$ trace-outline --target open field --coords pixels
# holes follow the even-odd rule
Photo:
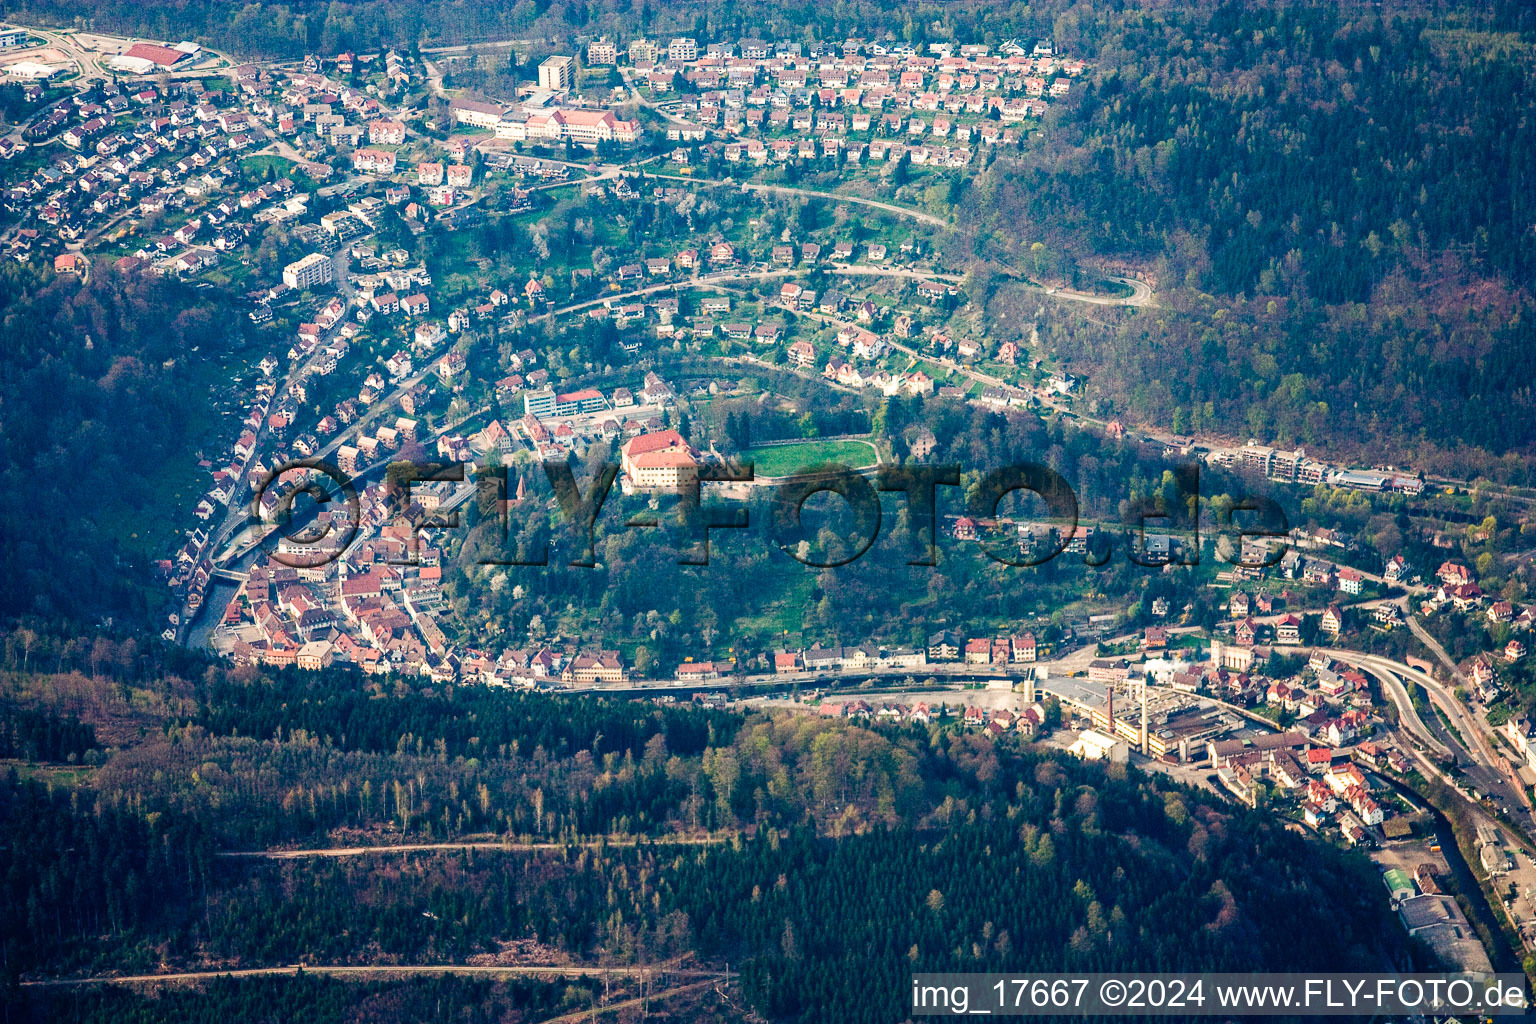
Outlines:
[[[259,154],[240,160],[240,169],[244,175],[260,177],[264,175],[270,170],[280,176],[287,176],[295,165],[295,161],[286,157],[274,154]]]
[[[862,440],[810,440],[751,448],[742,457],[754,462],[757,477],[784,476],[820,463],[831,462],[839,463],[855,469],[871,466],[878,460],[878,451],[871,442]]]

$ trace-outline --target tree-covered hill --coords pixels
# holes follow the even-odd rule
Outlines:
[[[903,977],[912,970],[1404,968],[1422,956],[1391,915],[1373,869],[1361,857],[1291,833],[1279,822],[1148,773],[1083,764],[1045,747],[940,728],[881,729],[811,716],[754,715],[455,687],[369,686],[351,672],[261,675],[208,664],[194,681],[122,671],[120,678],[10,672],[0,688],[0,719],[31,758],[65,754],[78,768],[40,773],[30,760],[0,776],[0,985],[48,975],[319,963],[368,965],[465,963],[528,943],[566,963],[627,965],[679,957],[736,966],[749,1005],[776,1021],[894,1021],[902,1016]],[[466,849],[282,860],[219,854],[276,844],[314,846],[465,840],[469,837],[533,841],[526,850]],[[338,997],[329,987],[281,986],[295,1013]],[[93,1004],[104,1019],[139,1019],[116,998]],[[33,992],[45,1010],[87,1004]]]
[[[54,276],[9,262],[0,274],[0,525],[7,539],[0,547],[0,619],[25,615],[97,625],[115,618],[143,621],[162,598],[151,577],[148,563],[172,551],[206,481],[197,465],[199,447],[216,439],[215,380],[226,379],[235,354],[245,351],[248,319],[232,313],[236,299],[222,291],[143,272],[120,272],[103,260],[84,283],[71,276]]]
[[[978,251],[1073,280],[1097,264],[1134,268],[1156,282],[1166,310],[1101,322],[1060,310],[1046,343],[1090,378],[1090,396],[1101,411],[1184,431],[1313,445],[1374,462],[1386,457],[1461,476],[1471,469],[1521,480],[1520,469],[1492,457],[1536,445],[1529,371],[1536,260],[1536,51],[1529,7],[1471,14],[1393,4],[1372,11],[1327,5],[1219,4],[1176,9],[1103,11],[1078,30],[1096,45],[1095,73],[1072,103],[1053,113],[1039,138],[995,160],[970,192],[961,217]],[[1006,296],[991,310],[998,329],[1039,305],[1038,296]]]

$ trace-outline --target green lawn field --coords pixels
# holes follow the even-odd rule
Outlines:
[[[877,452],[872,443],[859,440],[818,440],[812,439],[800,442],[752,448],[743,454],[743,458],[755,462],[755,476],[779,477],[787,475],[820,463],[833,462],[857,469],[873,465],[877,460]]]

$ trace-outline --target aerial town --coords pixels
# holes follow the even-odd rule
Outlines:
[[[1525,947],[1536,949],[1536,864],[1513,837],[1536,826],[1536,726],[1519,711],[1536,607],[1502,563],[1531,526],[1461,512],[1437,526],[1425,506],[1483,500],[1462,482],[1309,443],[1137,425],[1094,400],[1093,381],[1051,332],[1057,306],[1140,311],[1155,306],[1153,286],[1134,274],[1068,281],[1047,268],[974,273],[947,226],[971,179],[1060,116],[1093,66],[1043,39],[908,46],[891,40],[583,39],[558,52],[315,53],[298,62],[248,61],[194,44],[18,27],[0,31],[0,73],[25,110],[0,139],[5,257],[81,283],[107,273],[239,296],[236,314],[206,343],[220,416],[186,476],[197,481],[160,509],[168,533],[154,565],[164,640],[208,649],[234,664],[309,671],[352,665],[365,676],[532,691],[605,692],[668,704],[768,708],[898,730],[918,724],[1024,741],[1165,774],[1374,857],[1408,931],[1466,970],[1490,969],[1485,945],[1442,884],[1448,868],[1425,786],[1461,793],[1476,820],[1468,843]],[[800,469],[830,461],[867,475],[892,462],[926,463],[946,437],[918,416],[887,428],[889,409],[948,409],[953,422],[1050,421],[1063,448],[1080,434],[1228,480],[1257,481],[1307,509],[1280,531],[1220,554],[1217,503],[1202,498],[1190,532],[1146,535],[1154,559],[1135,592],[1075,583],[1076,597],[1026,618],[935,614],[906,629],[776,610],[737,632],[599,611],[497,619],[477,606],[520,600],[533,584],[501,564],[466,568],[488,518],[554,520],[564,500],[551,467],[615,462],[614,503],[636,516],[686,494],[759,503]],[[1102,502],[1068,525],[1035,523],[995,505],[982,514],[955,504],[937,513],[933,541],[948,559],[981,565],[996,548],[1050,547],[1075,565],[1124,528]],[[331,558],[306,562],[309,543],[278,527],[287,514],[349,539]],[[981,292],[1014,283],[1035,307],[1029,320],[992,317]],[[327,466],[357,485],[355,505],[304,505]],[[815,419],[832,407],[882,410],[880,427]],[[793,422],[802,434],[753,439],[747,416]],[[396,467],[411,463],[473,468],[401,483]],[[831,584],[816,579],[783,603],[813,610]],[[492,499],[476,466],[501,471]],[[740,458],[756,462],[755,477],[729,475]]]

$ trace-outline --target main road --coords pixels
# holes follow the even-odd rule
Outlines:
[[[1440,739],[1421,718],[1401,678],[1389,670],[1362,663],[1358,667],[1377,678],[1388,697],[1397,709],[1402,727],[1417,742],[1427,747],[1439,756],[1453,762],[1459,760],[1458,752]]]
[[[1498,768],[1505,763],[1504,758],[1493,749],[1490,733],[1491,729],[1484,720],[1469,710],[1455,695],[1429,673],[1422,670],[1374,656],[1360,656],[1368,663],[1388,666],[1423,687],[1435,705],[1446,717],[1478,760],[1489,767]]]
[[[1529,836],[1536,837],[1536,822],[1524,786],[1512,778],[1509,762],[1491,747],[1483,731],[1486,727],[1430,674],[1388,658],[1347,650],[1329,649],[1325,654],[1368,671],[1386,684],[1388,696],[1397,704],[1401,719],[1412,734],[1427,746],[1454,757],[1463,772],[1479,791],[1507,809],[1506,813],[1518,820]],[[1404,685],[1404,681],[1420,685],[1452,728],[1451,744],[1434,735],[1434,731],[1416,712]]]

